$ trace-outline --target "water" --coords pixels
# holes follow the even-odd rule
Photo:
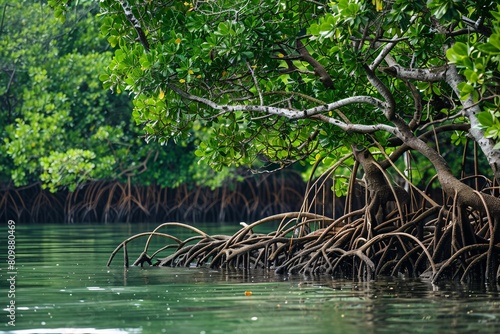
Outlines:
[[[500,298],[496,286],[489,287],[452,284],[437,286],[416,280],[380,279],[374,282],[364,283],[320,277],[282,276],[267,271],[223,271],[204,268],[123,268],[123,256],[121,251],[110,268],[105,266],[109,255],[120,242],[135,233],[152,230],[155,226],[139,225],[26,225],[16,224],[16,273],[15,298],[7,298],[9,287],[6,283],[10,276],[6,267],[7,226],[2,224],[3,238],[1,242],[0,298],[3,309],[0,326],[0,333],[267,333],[498,333],[500,328]],[[200,227],[208,233],[235,233],[239,225],[206,225]],[[15,327],[8,326],[8,302],[15,300]],[[143,248],[143,241],[137,241],[129,250],[132,263]],[[158,241],[152,249],[162,244]]]

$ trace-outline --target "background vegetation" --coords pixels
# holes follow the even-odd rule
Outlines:
[[[29,44],[30,66],[25,66],[14,41],[6,37],[7,55],[5,100],[6,116],[4,157],[11,159],[3,170],[17,186],[38,182],[53,192],[62,187],[70,190],[63,206],[79,220],[105,211],[105,217],[120,218],[125,211],[168,215],[170,194],[155,189],[155,183],[175,186],[181,183],[217,185],[219,180],[182,153],[192,153],[219,172],[241,167],[265,170],[300,165],[327,172],[309,182],[299,209],[266,218],[245,226],[233,236],[210,236],[192,226],[176,223],[163,224],[153,231],[135,264],[153,263],[147,252],[150,238],[161,227],[182,226],[200,235],[184,242],[162,233],[179,244],[160,249],[176,248],[174,253],[158,261],[158,265],[181,266],[202,265],[208,261],[212,267],[274,268],[278,272],[351,274],[367,280],[382,274],[428,277],[435,281],[445,276],[492,281],[500,279],[500,202],[497,185],[500,178],[500,7],[489,1],[412,1],[356,0],[322,1],[227,0],[182,2],[166,0],[102,0],[100,4],[100,30],[113,50],[109,53],[96,38],[96,30],[68,29],[61,45],[51,25],[37,30]],[[87,18],[91,27],[91,1],[48,0],[58,21],[68,28]],[[150,146],[137,141],[137,129],[127,126],[127,117],[121,112],[128,101],[100,90],[87,75],[92,66],[88,58],[108,63],[106,69],[97,76],[113,94],[128,93],[132,98],[132,116]],[[242,196],[242,201],[218,201],[199,191],[192,196],[174,196],[174,205],[189,202],[189,213],[207,213],[212,208],[197,203],[219,203],[222,210],[228,204],[243,203],[248,212],[268,212]],[[338,218],[325,189],[333,187],[337,194],[347,194],[345,209]],[[267,236],[253,233],[252,227],[279,219],[279,228]],[[2,22],[2,36],[25,38],[21,16],[10,34]],[[18,70],[25,76],[23,88],[16,92],[15,86]],[[125,185],[94,181],[126,178]],[[257,199],[262,198],[251,182],[246,189]],[[122,243],[113,254],[123,247],[127,264],[126,243],[146,234],[141,234]],[[181,145],[172,150],[162,150],[160,146],[175,142]],[[166,177],[172,164],[184,172]],[[404,181],[404,188],[395,183],[388,170]],[[462,149],[462,160],[451,150],[452,144]],[[440,186],[443,196],[434,196],[429,189]],[[364,200],[354,205],[358,187]],[[39,56],[45,54],[56,54],[54,62]],[[357,181],[358,168],[363,169],[363,182]],[[471,176],[463,169],[471,161]],[[79,185],[94,179],[81,191]],[[285,203],[295,199],[283,196]],[[145,190],[136,184],[150,185]]]
[[[230,173],[229,169],[217,174],[205,165],[199,165],[194,154],[199,135],[192,130],[189,136],[170,142],[145,141],[143,130],[132,119],[132,105],[130,97],[125,93],[119,93],[104,89],[99,77],[112,59],[113,52],[107,41],[100,33],[101,20],[97,15],[99,11],[98,4],[93,1],[83,1],[65,16],[64,23],[54,17],[54,12],[45,1],[2,1],[0,3],[1,13],[0,40],[0,181],[4,187],[10,185],[16,187],[38,184],[52,192],[68,189],[74,191],[85,182],[99,180],[111,180],[128,181],[138,185],[155,184],[164,187],[176,187],[182,184],[219,186]]]

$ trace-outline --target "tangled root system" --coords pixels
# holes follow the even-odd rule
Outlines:
[[[384,216],[382,223],[374,224],[370,212],[373,212],[367,191],[365,204],[356,209],[351,209],[351,197],[355,190],[349,191],[344,214],[336,219],[312,212],[313,202],[320,200],[319,189],[325,186],[325,180],[332,178],[335,166],[309,186],[303,210],[275,215],[244,225],[233,235],[209,235],[193,226],[175,222],[161,224],[155,230],[136,235],[122,242],[111,255],[108,266],[122,247],[124,252],[124,266],[129,267],[127,245],[135,239],[147,237],[144,250],[133,264],[142,266],[146,263],[157,266],[188,267],[209,266],[213,268],[239,268],[243,269],[264,268],[280,273],[325,274],[337,277],[352,277],[367,281],[385,275],[428,279],[434,282],[445,279],[468,281],[494,281],[500,277],[499,266],[500,245],[495,239],[498,219],[462,207],[452,199],[443,197],[438,201],[429,197],[426,192],[412,187],[409,192],[411,196],[411,202],[403,208],[397,200],[392,211]],[[195,232],[195,236],[183,240],[163,232],[173,227],[182,228]],[[150,243],[153,236],[171,240],[166,245],[148,255]],[[253,232],[259,225],[279,223],[275,231],[265,234]]]

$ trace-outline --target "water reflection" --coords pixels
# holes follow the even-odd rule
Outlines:
[[[126,269],[118,261],[110,267],[104,267],[110,253],[123,239],[131,235],[152,228],[136,225],[74,225],[70,226],[53,225],[49,226],[21,226],[17,229],[18,263],[18,283],[16,297],[16,328],[0,325],[0,333],[278,333],[468,333],[473,332],[496,333],[500,314],[500,300],[496,286],[480,286],[453,284],[434,286],[426,282],[388,278],[366,283],[320,277],[285,276],[266,271],[224,271],[205,268],[147,268],[133,267]],[[6,292],[6,271],[3,266],[0,272],[2,302]],[[220,229],[238,230],[238,226],[215,226],[209,233],[221,233]],[[128,249],[132,257],[140,254],[142,245]]]

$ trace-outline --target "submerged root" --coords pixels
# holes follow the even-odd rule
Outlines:
[[[478,212],[462,206],[453,198],[443,198],[439,201],[433,200],[424,192],[413,187],[404,199],[404,210],[393,187],[386,188],[387,192],[394,191],[395,204],[391,213],[386,203],[389,197],[384,197],[384,212],[374,220],[373,201],[368,200],[358,209],[353,208],[353,191],[349,191],[344,214],[335,219],[312,212],[319,202],[323,207],[327,204],[319,194],[324,194],[326,186],[325,179],[332,177],[335,166],[314,182],[310,181],[301,211],[270,216],[250,224],[243,224],[242,228],[231,236],[219,235],[212,236],[190,225],[179,223],[163,223],[151,232],[138,234],[122,242],[109,257],[108,266],[121,248],[124,253],[124,266],[129,267],[127,244],[137,239],[147,237],[146,245],[133,265],[147,264],[158,266],[187,267],[236,268],[248,270],[262,268],[274,271],[281,274],[294,273],[310,275],[320,274],[369,280],[384,275],[427,279],[434,282],[446,279],[491,282],[500,278],[500,238],[499,217]],[[195,235],[184,240],[160,231],[174,227],[188,230]],[[152,237],[170,240],[167,244],[148,255]],[[257,228],[272,222],[279,227],[271,233],[256,233]],[[380,180],[385,176],[377,174]],[[476,192],[482,200],[482,193]],[[352,178],[350,184],[355,184]]]
[[[401,216],[389,214],[387,220],[373,229],[375,234],[367,233],[365,209],[355,210],[335,219],[311,213],[293,212],[271,216],[250,224],[244,224],[234,235],[210,235],[190,225],[174,222],[161,224],[153,231],[135,235],[122,242],[111,254],[108,265],[112,262],[116,254],[123,248],[125,268],[129,266],[127,245],[137,239],[147,237],[144,249],[133,264],[142,266],[146,263],[157,266],[188,267],[208,266],[212,268],[267,269],[283,274],[294,273],[311,275],[326,274],[338,277],[356,277],[361,280],[370,280],[382,275],[412,277],[420,277],[434,282],[445,279],[458,279],[462,281],[477,280],[487,281],[498,280],[500,271],[499,260],[500,246],[497,242],[497,219],[492,217],[482,217],[458,207],[455,202],[451,205],[423,207],[406,214],[403,226],[399,223]],[[160,231],[174,227],[186,229],[195,234],[184,240]],[[148,255],[152,237],[170,240],[167,244]],[[277,230],[266,234],[253,232],[258,226],[271,223],[279,223]],[[458,211],[462,213],[458,216],[453,213]]]
[[[424,277],[435,281],[444,277],[465,280],[477,277],[478,267],[486,274],[487,260],[491,257],[490,250],[496,257],[500,250],[499,246],[492,246],[487,243],[470,245],[454,251],[444,260],[432,253],[435,245],[446,244],[452,248],[453,237],[448,237],[448,233],[437,233],[431,228],[422,238],[419,226],[423,225],[422,219],[442,211],[431,208],[413,215],[414,218],[402,227],[397,228],[396,224],[381,226],[381,230],[387,231],[367,239],[363,234],[364,217],[349,223],[351,215],[346,215],[336,220],[332,220],[318,215],[295,212],[273,216],[243,227],[232,236],[217,235],[211,236],[189,225],[178,223],[164,223],[151,232],[138,234],[122,242],[111,255],[107,265],[110,265],[118,251],[123,248],[124,254],[124,266],[129,266],[127,244],[137,239],[147,237],[145,247],[133,265],[151,264],[155,257],[155,266],[196,267],[208,265],[212,268],[230,268],[249,269],[262,268],[274,270],[278,273],[323,274],[346,277],[357,277],[363,280],[369,280],[381,275],[413,277]],[[197,234],[184,240],[158,230],[171,227],[184,228]],[[280,219],[279,229],[267,234],[253,233],[256,226]],[[152,236],[168,239],[172,241],[148,256],[148,250]],[[303,227],[310,227],[326,220],[330,223],[327,227],[318,229],[303,235],[297,235],[297,231]],[[171,252],[166,257],[156,257],[162,252]],[[439,235],[442,240],[434,240],[433,235]],[[442,261],[435,265],[436,258]],[[498,272],[498,266],[492,269]]]

